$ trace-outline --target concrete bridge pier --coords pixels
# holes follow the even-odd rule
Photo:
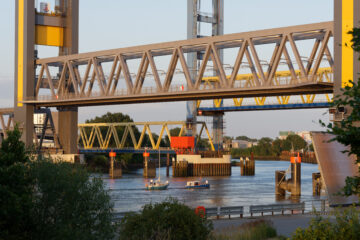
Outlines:
[[[122,171],[121,166],[120,164],[116,162],[115,157],[116,157],[116,153],[114,152],[110,152],[109,154],[110,158],[110,162],[109,177],[112,179],[121,178],[122,176]]]
[[[144,152],[143,154],[144,160],[144,164],[143,177],[146,178],[155,178],[156,176],[156,171],[155,162],[151,161],[150,162],[149,156],[151,155],[147,152]]]

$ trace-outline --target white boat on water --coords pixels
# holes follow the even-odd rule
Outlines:
[[[146,189],[149,190],[166,190],[169,184],[169,182],[167,181],[165,182],[161,182],[160,178],[156,180],[155,181],[151,180],[150,181],[147,185],[146,183]]]
[[[169,182],[168,181],[164,182],[161,182],[160,173],[160,147],[159,149],[159,178],[156,180],[150,180],[150,182],[145,185],[146,189],[149,190],[166,190],[169,184]]]

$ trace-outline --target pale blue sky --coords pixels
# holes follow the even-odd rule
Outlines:
[[[120,0],[80,0],[80,19],[79,46],[80,52],[84,52],[176,40],[186,39],[186,0],[134,0],[130,1]],[[250,1],[238,0],[225,0],[224,34],[239,32],[326,21],[333,21],[333,0],[301,0],[296,1],[290,0],[254,0]],[[328,119],[325,108],[318,110],[269,111],[251,112],[237,112],[225,114],[226,127],[225,134],[233,136],[246,135],[253,137],[259,137],[263,136],[276,137],[280,130],[321,130],[317,122],[321,117],[324,121]],[[0,71],[0,107],[7,107],[12,105],[13,97],[14,42],[14,0],[2,0],[0,11]],[[186,110],[184,101],[177,103],[141,104],[122,106],[87,107],[79,109],[79,122],[83,122],[87,118],[102,114],[108,111],[115,112],[119,111],[128,114],[136,121],[173,120],[185,120]],[[57,52],[47,48],[41,56],[51,56]],[[210,2],[210,0],[202,0],[202,2]]]

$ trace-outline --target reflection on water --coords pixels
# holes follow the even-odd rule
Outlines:
[[[145,183],[149,180],[142,178],[142,168],[130,174],[124,174],[121,179],[109,179],[107,174],[103,176],[106,186],[110,189],[112,199],[114,202],[115,211],[122,212],[140,210],[144,204],[152,202],[158,202],[170,197],[176,198],[188,205],[194,207],[201,205],[206,207],[223,206],[246,206],[260,204],[271,204],[277,202],[275,195],[275,170],[285,170],[290,166],[289,162],[273,161],[256,161],[255,176],[240,176],[240,167],[232,167],[232,176],[220,177],[206,177],[210,184],[210,189],[185,189],[186,181],[199,178],[178,178],[166,177],[166,167],[161,168],[161,179],[165,181],[168,180],[170,183],[168,190],[162,191],[151,191],[145,190]],[[318,166],[314,164],[310,164],[302,163],[302,194],[300,199],[286,199],[281,201],[303,201],[319,199],[319,197],[312,196],[312,172],[318,172]]]

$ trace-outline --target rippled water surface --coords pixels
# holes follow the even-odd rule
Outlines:
[[[160,171],[162,180],[168,180],[170,183],[168,190],[162,191],[151,191],[145,190],[145,183],[148,181],[142,177],[143,168],[128,174],[124,174],[121,179],[109,179],[107,174],[103,176],[106,186],[110,189],[116,212],[136,211],[140,210],[143,205],[150,202],[159,202],[169,197],[174,197],[182,201],[192,207],[202,205],[206,207],[223,206],[246,206],[260,204],[266,204],[277,203],[274,192],[275,186],[275,179],[274,175],[276,170],[286,170],[290,166],[290,162],[274,161],[256,161],[255,167],[255,176],[240,176],[240,167],[232,167],[232,176],[222,177],[205,177],[211,185],[210,189],[185,189],[186,181],[199,178],[180,178],[166,177],[166,169],[164,166]],[[302,171],[302,193],[300,201],[305,201],[318,200],[319,197],[312,197],[312,172],[318,172],[318,165],[302,163],[301,169]],[[288,198],[281,201],[292,201]],[[325,196],[320,197],[325,199]]]

